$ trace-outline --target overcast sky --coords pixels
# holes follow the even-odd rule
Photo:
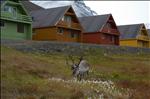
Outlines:
[[[115,20],[117,25],[134,24],[141,23],[145,23],[150,29],[150,1],[92,1],[84,0],[84,3],[88,6],[93,10],[97,12],[97,13],[101,15],[102,14],[107,14],[111,13],[113,16]],[[62,2],[66,3],[65,2],[61,0],[61,2]],[[43,1],[42,3],[44,3]],[[58,3],[58,0],[57,1]],[[40,2],[41,4],[41,1]]]
[[[119,25],[129,24],[142,23],[149,24],[149,29],[150,27],[150,1],[84,1],[87,6],[91,7],[91,9],[95,11],[99,14],[105,14],[112,13],[115,20],[118,26]]]

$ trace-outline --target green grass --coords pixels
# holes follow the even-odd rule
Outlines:
[[[15,50],[11,48],[7,48],[2,46],[1,49],[1,79],[2,99],[9,99],[13,97],[17,99],[37,99],[37,97],[41,99],[51,99],[49,98],[58,99],[77,99],[81,98],[81,99],[85,98],[85,92],[86,94],[88,89],[91,94],[95,94],[93,90],[88,86],[83,86],[79,84],[71,84],[67,87],[65,87],[66,83],[55,82],[53,81],[48,81],[48,78],[55,77],[65,79],[72,79],[70,67],[66,65],[66,55],[62,53],[51,53],[47,54],[37,53],[25,53]],[[127,88],[136,90],[131,97],[134,99],[138,99],[142,98],[143,99],[149,97],[150,89],[150,54],[145,54],[135,55],[131,54],[121,55],[110,55],[104,56],[102,51],[97,49],[91,50],[91,49],[84,53],[86,58],[91,65],[91,71],[89,76],[87,80],[99,79],[104,80],[113,80],[118,88]],[[107,96],[109,93],[101,91]],[[78,56],[75,56],[77,62]],[[117,97],[115,95],[114,99]]]

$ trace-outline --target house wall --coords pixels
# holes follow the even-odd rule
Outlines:
[[[72,38],[71,36],[70,29],[64,29],[64,33],[63,34],[57,33],[56,32],[57,36],[57,41],[61,41],[70,42],[81,42],[81,32],[80,31],[76,31],[76,33],[78,36],[79,37],[74,37]],[[76,30],[71,30],[74,31]]]
[[[105,33],[100,33],[101,40],[101,44],[105,44],[114,45],[119,45],[119,37],[120,36],[111,34]]]
[[[67,31],[71,29],[67,29],[63,28],[64,32],[62,34],[58,33],[58,28],[56,27],[47,27],[49,28],[44,28],[34,29],[33,32],[33,37],[32,35],[33,39],[33,40],[37,40],[50,41],[58,41],[73,42],[80,42],[81,40],[81,34],[79,30],[77,33],[78,35],[79,33],[79,37],[77,38],[72,38],[70,37],[70,33],[71,32]]]
[[[90,43],[99,44],[103,44],[108,45],[106,44],[111,45],[119,45],[119,36],[115,35],[106,34],[109,35],[106,37],[103,38],[104,35],[102,34],[104,33],[98,32],[95,33],[83,33],[83,43]],[[114,41],[111,41],[109,37],[107,37],[110,36],[110,37],[113,36],[114,37]]]
[[[139,47],[143,47],[148,48],[149,46],[149,41],[139,40],[137,40],[137,46]]]
[[[83,43],[89,43],[100,44],[101,40],[100,38],[100,34],[98,33],[83,33]]]
[[[42,40],[46,41],[53,40],[57,40],[56,36],[57,30],[57,28],[55,27],[49,27],[45,28],[41,28],[33,29],[33,33],[32,38],[34,40]]]
[[[127,40],[120,40],[120,46],[125,46],[138,47],[137,44],[137,40],[135,39],[131,39]]]
[[[18,33],[17,30],[17,22],[9,21],[3,21],[5,22],[4,25],[6,26],[2,27],[1,28],[1,38],[10,39],[31,39],[31,35],[32,37],[31,32],[31,25],[29,24],[24,24],[24,33]]]

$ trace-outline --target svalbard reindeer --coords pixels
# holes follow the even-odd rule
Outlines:
[[[83,78],[89,74],[90,64],[89,66],[88,62],[84,59],[83,58],[81,55],[80,60],[77,65],[77,63],[74,63],[74,58],[73,60],[72,56],[71,56],[69,57],[72,62],[73,63],[69,66],[71,66],[72,74],[72,75],[78,79],[79,80],[83,79]]]

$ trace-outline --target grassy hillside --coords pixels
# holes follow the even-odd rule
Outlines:
[[[1,49],[1,98],[4,99],[62,99],[85,99],[89,97],[96,98],[100,97],[118,99],[126,98],[137,99],[148,99],[150,96],[150,54],[144,55],[134,55],[130,54],[122,55],[103,55],[99,50],[95,49],[91,51],[86,52],[85,58],[88,60],[91,65],[91,69],[89,77],[86,78],[86,81],[79,82],[72,79],[70,67],[66,65],[66,55],[62,53],[51,53],[47,54],[37,53],[28,53],[17,51],[11,48],[7,48],[2,46]],[[98,80],[100,81],[93,81]]]

